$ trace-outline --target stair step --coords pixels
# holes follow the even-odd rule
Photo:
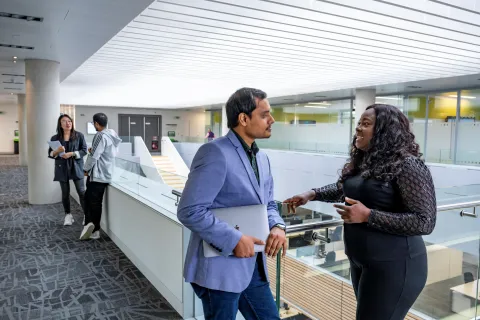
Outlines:
[[[178,177],[166,177],[162,176],[163,180],[166,181],[179,182],[183,182],[183,179]]]

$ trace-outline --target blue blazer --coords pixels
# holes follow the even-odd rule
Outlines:
[[[204,145],[199,149],[194,158],[191,166],[191,170],[178,207],[178,219],[188,228],[192,231],[185,261],[184,274],[186,282],[194,283],[210,289],[239,293],[245,290],[251,281],[255,265],[256,258],[237,258],[233,256],[228,256],[236,246],[243,234],[217,218],[212,213],[210,209],[263,204],[267,205],[270,229],[277,223],[284,223],[278,212],[273,193],[274,187],[269,160],[266,154],[260,151],[257,155],[260,183],[258,182],[246,153],[236,135],[231,130],[227,135]],[[204,258],[202,239],[220,250],[221,256],[209,258]],[[263,253],[264,268],[267,272],[265,252]]]

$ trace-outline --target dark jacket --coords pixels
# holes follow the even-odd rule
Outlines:
[[[83,134],[77,131],[75,140],[71,140],[68,148],[65,152],[74,152],[75,156],[68,159],[64,159],[59,156],[55,158],[51,157],[51,152],[53,151],[50,147],[48,150],[48,157],[54,159],[55,161],[54,181],[60,181],[65,182],[69,180],[80,180],[84,178],[84,157],[87,153],[87,144]],[[63,137],[59,140],[57,135],[53,135],[50,141],[58,141],[64,146],[67,144],[63,141]],[[69,173],[69,168],[71,169],[70,174]]]

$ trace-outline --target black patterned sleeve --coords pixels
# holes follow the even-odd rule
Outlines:
[[[368,222],[369,226],[387,233],[408,236],[430,234],[434,229],[436,221],[436,199],[434,186],[431,174],[428,168],[422,160],[412,157],[406,159],[403,166],[402,171],[397,179],[397,183],[404,206],[407,212],[399,213],[395,213],[372,210]]]
[[[340,185],[341,184],[335,183],[333,184],[327,185],[321,188],[314,188],[315,194],[315,201],[328,202],[333,203],[337,203],[344,202],[344,197],[343,190]]]

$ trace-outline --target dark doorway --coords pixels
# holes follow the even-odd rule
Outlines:
[[[147,147],[150,152],[160,152],[160,142],[162,134],[161,129],[162,120],[160,115],[148,115],[126,114],[119,114],[119,133],[123,141],[129,142],[133,142],[135,136],[139,136],[142,137]]]

